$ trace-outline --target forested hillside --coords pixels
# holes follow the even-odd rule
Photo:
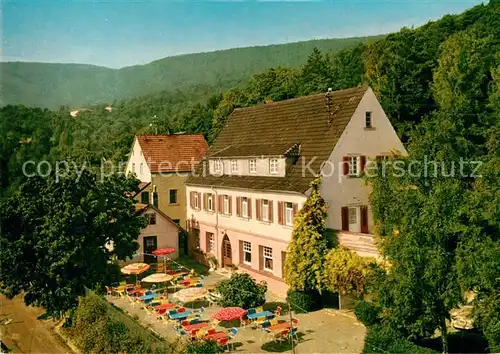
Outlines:
[[[109,104],[115,100],[135,97],[165,90],[174,90],[181,89],[192,90],[194,85],[210,85],[222,90],[238,85],[247,81],[250,76],[265,69],[278,66],[297,67],[303,64],[313,48],[317,47],[326,52],[349,48],[366,41],[381,38],[382,36],[307,41],[287,44],[241,48],[204,53],[191,54],[164,58],[145,65],[137,65],[120,69],[112,69],[89,65],[67,64],[29,63],[14,62],[10,63],[0,63],[0,69],[2,73],[2,104],[23,104],[29,106],[56,108],[66,105],[76,108],[83,105]]]

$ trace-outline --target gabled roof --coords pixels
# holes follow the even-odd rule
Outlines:
[[[227,123],[206,154],[208,158],[224,157],[274,156],[278,155],[285,156],[289,149],[295,146],[300,149],[300,157],[293,165],[287,166],[286,177],[238,176],[216,176],[200,173],[190,177],[186,183],[192,185],[204,185],[262,190],[306,192],[315,176],[308,171],[302,174],[302,161],[306,161],[306,166],[313,158],[314,160],[309,166],[315,173],[319,173],[322,163],[327,160],[369,86],[363,86],[348,89],[319,94],[283,101],[263,104],[246,108],[235,109],[230,116]]]
[[[187,172],[192,171],[193,167],[202,159],[208,149],[208,145],[202,134],[195,134],[191,135],[183,134],[173,134],[169,135],[137,135],[136,137],[142,150],[143,155],[147,163],[151,173],[168,172]]]
[[[137,203],[135,205],[136,213],[140,215],[141,215],[150,209],[154,210],[157,213],[179,229],[179,231],[183,229],[177,224],[167,215],[151,204],[147,204]]]

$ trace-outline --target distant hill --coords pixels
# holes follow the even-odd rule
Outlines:
[[[110,103],[115,100],[135,97],[166,90],[181,89],[195,85],[211,85],[223,90],[244,82],[254,74],[271,67],[297,67],[303,64],[315,46],[323,52],[335,51],[355,46],[361,42],[382,38],[384,36],[371,36],[340,39],[315,40],[285,44],[240,48],[204,53],[190,54],[164,58],[145,65],[139,65],[117,69],[113,69],[91,65],[14,62],[0,63],[2,91],[1,104],[20,104],[50,108],[57,108],[63,105],[75,108],[84,105]]]

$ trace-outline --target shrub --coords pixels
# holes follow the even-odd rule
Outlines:
[[[435,352],[427,348],[420,347],[405,338],[398,332],[388,326],[380,325],[375,325],[368,328],[362,353],[364,354],[373,353],[379,353],[384,352],[391,353],[426,354],[435,353]]]
[[[217,286],[216,290],[221,296],[218,302],[222,307],[235,306],[245,308],[245,309],[253,307],[259,306],[265,303],[265,294],[267,290],[267,285],[264,281],[259,284],[247,273],[236,273],[232,275],[230,279],[221,281]]]
[[[316,292],[305,292],[292,290],[288,290],[287,295],[287,299],[290,303],[290,306],[292,310],[298,313],[302,313],[311,311],[319,309],[321,306],[321,299],[320,295]]]
[[[189,354],[215,354],[223,352],[220,347],[219,347],[215,341],[203,341],[205,340],[201,341],[194,342],[189,345],[185,348],[184,353]]]
[[[355,307],[354,312],[358,320],[363,323],[366,327],[374,325],[380,323],[380,316],[381,308],[372,303],[364,301],[358,301]]]

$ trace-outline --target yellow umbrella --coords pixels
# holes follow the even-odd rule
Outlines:
[[[193,288],[187,288],[179,291],[173,294],[173,297],[179,301],[183,303],[188,303],[202,298],[206,296],[208,292],[205,288],[201,288],[195,287]]]

